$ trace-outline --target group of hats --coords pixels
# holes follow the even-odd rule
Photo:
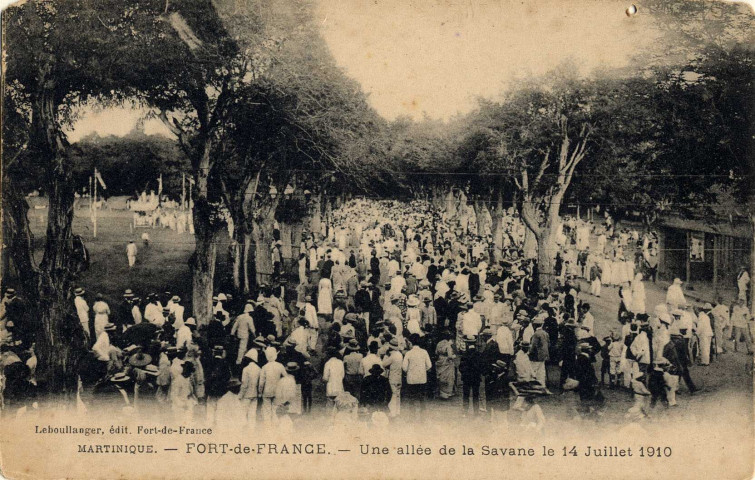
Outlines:
[[[269,346],[280,346],[280,342],[277,341],[274,335],[271,334],[266,337],[258,336],[252,342],[254,346],[261,348],[265,348]]]

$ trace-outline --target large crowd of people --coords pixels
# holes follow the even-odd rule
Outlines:
[[[733,305],[688,302],[678,279],[670,285],[664,304],[647,306],[644,282],[657,280],[657,239],[651,234],[615,230],[609,215],[601,223],[566,217],[560,235],[552,281],[543,286],[537,262],[524,251],[524,225],[513,210],[507,213],[499,230],[479,229],[466,210],[450,215],[423,201],[381,201],[361,199],[348,201],[324,221],[322,230],[304,234],[297,264],[285,274],[278,241],[270,246],[275,272],[271,285],[261,285],[248,298],[219,292],[214,299],[213,317],[204,323],[189,316],[180,292],[124,292],[121,305],[109,305],[99,293],[93,300],[83,288],[76,288],[73,308],[87,340],[79,367],[78,406],[82,409],[107,407],[186,420],[202,418],[215,425],[252,428],[260,424],[291,428],[315,411],[342,421],[391,422],[398,418],[422,422],[429,402],[449,402],[461,395],[460,416],[481,416],[541,431],[546,421],[538,400],[544,396],[573,393],[579,398],[575,416],[598,419],[606,407],[605,389],[624,389],[635,401],[625,416],[636,420],[677,405],[676,394],[682,382],[691,395],[698,389],[689,368],[708,365],[727,348],[752,350],[751,318],[745,297]],[[25,407],[33,400],[36,362],[33,336],[23,314],[23,301],[9,288],[0,304],[0,355],[4,408]],[[605,286],[619,288],[618,314],[599,321],[614,327],[599,339],[589,298],[599,298]]]

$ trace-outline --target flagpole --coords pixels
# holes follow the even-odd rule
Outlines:
[[[185,182],[185,172],[182,172],[182,185],[181,210],[185,210],[186,193]]]
[[[97,209],[96,205],[97,199],[97,184],[98,182],[96,178],[97,176],[97,170],[95,167],[94,171],[94,175],[95,179],[94,178],[93,199],[93,230],[94,234],[93,235],[95,239],[97,236]]]

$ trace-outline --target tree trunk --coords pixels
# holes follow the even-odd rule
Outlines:
[[[314,196],[311,208],[310,232],[315,234],[315,238],[319,241],[319,237],[321,229],[322,213],[322,193],[318,191],[317,195]]]
[[[537,254],[539,277],[539,283],[541,288],[548,287],[551,291],[555,285],[555,281],[556,277],[554,271],[555,262],[554,262],[557,249],[556,232],[555,228],[545,226],[537,240]]]
[[[214,208],[209,201],[209,177],[211,168],[210,153],[212,149],[211,141],[205,138],[198,157],[194,160],[195,196],[193,213],[195,236],[195,251],[190,260],[190,266],[192,273],[192,311],[198,326],[209,324],[212,317],[215,267],[216,268],[218,228],[217,222],[213,222]]]
[[[212,300],[214,288],[214,281],[217,253],[217,230],[211,223],[211,206],[203,196],[194,200],[195,244],[195,251],[190,262],[192,273],[192,291],[193,315],[199,326],[208,324],[212,317]]]
[[[750,273],[751,275],[750,288],[751,314],[755,316],[755,279],[752,278],[752,275],[755,275],[755,213],[750,212],[750,222],[752,233],[751,237],[750,266]]]
[[[538,258],[541,232],[542,231],[540,213],[537,208],[529,198],[525,198],[522,203],[521,212],[521,217],[525,225],[525,237],[523,250],[525,259]]]
[[[41,389],[50,394],[65,394],[69,400],[76,391],[78,363],[84,348],[84,332],[73,311],[72,293],[75,267],[73,263],[72,227],[74,199],[74,191],[72,179],[72,166],[66,153],[67,141],[57,125],[57,106],[51,91],[42,89],[32,103],[32,144],[39,150],[38,154],[47,164],[46,180],[49,202],[45,250],[39,271],[37,298],[30,298],[30,307],[38,306],[37,314],[29,312],[29,318],[33,318],[31,329],[36,330],[36,351],[38,358],[37,378]]]
[[[494,259],[496,263],[503,259],[504,218],[505,214],[503,206],[503,197],[501,192],[498,192],[496,206],[492,214],[493,233],[494,255]]]
[[[258,285],[269,283],[273,272],[273,268],[271,254],[271,247],[273,240],[273,221],[255,221],[252,232],[252,236],[254,244],[255,252],[256,281]]]
[[[292,226],[291,241],[291,258],[297,261],[301,253],[307,253],[301,251],[300,246],[303,239],[303,232],[304,226],[303,222],[299,221]]]
[[[3,218],[3,237],[5,241],[3,250],[4,272],[9,273],[11,262],[16,273],[22,295],[26,298],[36,298],[38,294],[38,272],[33,257],[33,236],[29,227],[28,214],[29,206],[22,194],[18,191],[9,173],[5,172],[2,191],[3,201],[3,207],[0,212]]]
[[[448,219],[454,218],[457,212],[456,203],[456,198],[453,189],[449,188],[446,194],[445,199],[445,211]]]
[[[233,285],[235,293],[238,294],[242,292],[242,275],[243,253],[242,244],[239,237],[243,238],[243,234],[242,234],[236,230],[234,232],[234,238],[232,242],[233,256],[233,265],[232,269]]]
[[[285,222],[279,222],[281,240],[282,244],[281,249],[281,254],[284,259],[292,258],[292,248],[293,242],[292,238],[293,232],[293,228],[292,224]]]
[[[274,240],[273,232],[275,219],[275,214],[279,201],[279,195],[274,198],[266,199],[263,205],[258,204],[257,209],[252,228],[252,235],[255,251],[256,280],[258,285],[263,284],[269,284],[273,270],[271,251],[272,243]]]
[[[73,289],[72,262],[72,235],[71,228],[73,216],[74,188],[68,176],[70,171],[57,170],[49,183],[49,207],[47,235],[44,257],[40,266],[38,303],[40,323],[36,325],[39,329],[36,338],[36,351],[38,358],[37,379],[43,390],[51,394],[65,394],[69,400],[77,390],[77,373],[79,360],[84,351],[85,345],[82,328],[72,309],[73,303],[71,293]]]
[[[243,241],[244,241],[243,252],[243,261],[242,265],[243,277],[243,294],[248,295],[251,290],[249,265],[250,263],[250,257],[252,241],[252,235],[245,231]]]
[[[478,199],[475,203],[475,213],[477,225],[477,234],[484,237],[491,233],[491,217],[489,209],[488,209],[485,201]]]

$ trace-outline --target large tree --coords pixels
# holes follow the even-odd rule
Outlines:
[[[48,199],[48,216],[44,254],[38,269],[29,261],[31,255],[25,219],[25,206],[13,196],[6,196],[9,215],[14,221],[3,225],[14,239],[12,255],[24,268],[18,268],[25,294],[30,301],[32,324],[37,331],[38,376],[41,386],[51,392],[75,392],[75,374],[83,342],[83,332],[72,311],[71,297],[77,266],[73,250],[72,231],[74,188],[71,148],[63,128],[73,120],[76,106],[91,99],[106,96],[112,100],[131,89],[126,82],[133,44],[148,41],[151,37],[135,34],[145,28],[154,32],[155,17],[138,15],[139,5],[128,5],[108,0],[72,0],[68,1],[40,0],[21,3],[6,10],[3,15],[3,30],[6,52],[3,119],[21,122],[26,125],[27,135],[20,150],[3,152],[3,160],[13,159],[14,168],[40,173],[40,187]],[[8,192],[21,192],[19,176],[11,174]]]

